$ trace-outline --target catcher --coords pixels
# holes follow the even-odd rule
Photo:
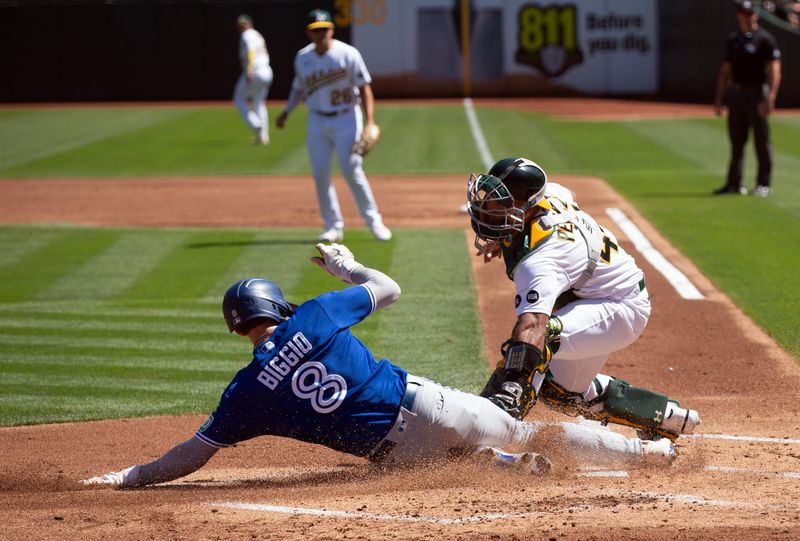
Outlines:
[[[381,464],[406,464],[471,454],[489,462],[533,473],[548,471],[551,462],[534,450],[544,425],[517,421],[487,400],[412,375],[386,359],[376,360],[369,349],[351,334],[349,328],[399,298],[400,288],[389,276],[359,264],[345,245],[317,245],[320,255],[311,261],[352,287],[323,294],[296,307],[286,301],[277,284],[260,278],[237,281],[226,293],[221,306],[229,330],[247,338],[254,346],[252,362],[238,372],[225,390],[216,409],[191,438],[168,451],[157,460],[82,481],[86,484],[105,484],[123,487],[136,487],[169,481],[192,473],[204,465],[218,450],[261,435],[283,436],[322,445]],[[565,423],[547,427],[548,441],[579,458],[642,461],[668,463],[676,454],[670,441],[645,442],[606,430]],[[523,446],[523,453],[506,453],[495,446]]]
[[[692,431],[701,421],[698,413],[661,394],[634,386],[620,379],[598,373],[611,353],[634,343],[648,323],[651,307],[642,271],[620,245],[611,231],[599,226],[594,219],[579,208],[571,191],[548,181],[546,174],[535,162],[522,158],[507,158],[496,162],[487,174],[471,175],[468,182],[468,213],[476,235],[475,246],[486,262],[502,256],[508,277],[516,284],[515,308],[518,318],[502,353],[503,357],[481,394],[516,418],[523,419],[538,398],[570,415],[631,426],[645,439],[664,437],[673,440]]]

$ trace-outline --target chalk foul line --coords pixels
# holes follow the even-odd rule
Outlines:
[[[463,98],[463,104],[472,136],[486,170],[490,169],[494,162],[491,156],[486,139],[478,121],[471,98]]]
[[[443,525],[455,525],[501,519],[520,518],[533,515],[537,513],[498,513],[452,518],[418,515],[374,513],[359,511],[348,511],[324,509],[284,506],[230,501],[232,502],[213,502],[208,505],[232,509],[257,511],[282,514],[345,518],[360,518],[384,521],[427,523],[433,523]]]
[[[428,523],[443,525],[458,525],[496,520],[527,518],[546,515],[542,511],[511,513],[498,513],[475,515],[464,517],[442,517],[423,515],[376,513],[275,505],[230,501],[208,503],[212,506],[237,510],[245,510],[281,514],[354,519],[357,518],[395,522]],[[754,502],[720,499],[710,499],[697,494],[663,493],[644,491],[623,491],[606,488],[604,494],[615,493],[622,497],[647,498],[666,502],[718,507],[737,508],[781,509],[800,509],[793,501],[781,504],[766,504]],[[580,505],[562,509],[566,512],[583,512],[592,509],[592,506]]]
[[[800,439],[790,438],[759,437],[755,436],[741,436],[726,434],[689,434],[687,435],[682,435],[681,439],[687,438],[700,439],[713,439],[737,441],[757,442],[762,443],[793,444],[800,444]]]
[[[756,469],[740,468],[736,467],[714,466],[707,466],[703,469],[707,471],[721,472],[726,473],[751,475],[755,476],[766,477],[800,479],[800,472],[794,471],[775,471]]]
[[[682,298],[690,300],[699,300],[704,298],[703,294],[697,289],[687,276],[665,258],[651,243],[636,225],[618,208],[607,208],[606,213],[620,228],[649,263],[665,277]]]
[[[776,478],[800,479],[800,472],[796,471],[782,471],[720,466],[704,466],[703,471],[726,473],[736,475],[741,475]],[[583,468],[577,473],[576,477],[606,477],[610,478],[627,477],[631,476],[627,470],[609,470],[601,468],[594,468],[589,467]]]

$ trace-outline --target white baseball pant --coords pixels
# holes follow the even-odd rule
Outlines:
[[[321,215],[326,229],[336,228],[342,230],[344,223],[337,194],[332,182],[332,156],[335,151],[340,170],[352,193],[360,214],[368,226],[383,221],[380,214],[367,178],[362,167],[363,157],[352,152],[352,147],[361,135],[362,125],[362,112],[358,106],[339,113],[335,116],[326,116],[310,111],[308,117],[307,147],[311,163]]]
[[[233,100],[238,111],[250,129],[258,133],[262,140],[268,140],[268,130],[269,126],[268,113],[265,102],[273,79],[272,68],[268,66],[253,73],[253,79],[249,82],[243,72],[235,85]],[[252,106],[248,103],[248,99],[252,104]]]
[[[381,460],[381,464],[405,464],[425,460],[447,458],[453,450],[471,452],[484,445],[515,450],[541,450],[555,443],[574,458],[598,461],[616,461],[643,457],[642,440],[623,436],[601,427],[596,428],[572,423],[558,423],[554,425],[516,420],[485,398],[444,386],[429,380],[408,375],[408,387],[417,386],[414,402],[410,409],[402,408],[397,420],[385,439],[393,443],[390,450]],[[546,433],[557,441],[543,441]],[[537,433],[542,441],[537,442]]]
[[[651,307],[647,290],[637,284],[623,300],[597,299],[582,299],[570,304],[554,314],[562,321],[561,343],[550,364],[550,369],[556,382],[568,391],[582,394],[585,400],[591,400],[598,395],[592,381],[597,377],[605,390],[610,378],[599,373],[611,353],[624,348],[634,342],[645,329],[651,312]]]

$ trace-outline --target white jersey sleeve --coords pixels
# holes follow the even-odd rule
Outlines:
[[[514,281],[517,291],[515,299],[515,307],[517,315],[528,312],[551,315],[553,307],[559,295],[570,288],[570,283],[568,275],[559,265],[557,259],[554,255],[558,255],[558,250],[553,250],[551,246],[551,250],[545,250],[544,256],[535,258],[529,257],[521,263],[514,275]]]
[[[351,48],[352,67],[350,68],[353,84],[356,87],[360,87],[371,83],[371,77],[362,56],[358,50],[352,47]]]
[[[266,68],[269,64],[269,57],[265,41],[262,35],[254,29],[250,28],[241,33],[239,48],[239,54],[242,70],[247,71],[252,56],[252,69],[256,71]]]
[[[292,90],[297,92],[304,96],[305,94],[305,87],[303,78],[302,61],[302,56],[307,47],[302,49],[296,54],[293,65],[294,71],[294,77],[292,83]]]

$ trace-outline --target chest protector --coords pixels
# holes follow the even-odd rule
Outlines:
[[[525,235],[521,235],[509,242],[502,244],[502,251],[508,277],[512,280],[518,264],[553,234],[557,226],[568,223],[573,225],[573,230],[578,231],[585,241],[587,249],[587,265],[580,277],[571,285],[572,289],[580,289],[592,276],[597,266],[603,246],[603,240],[604,234],[602,229],[591,216],[582,211],[575,205],[570,205],[554,197],[548,197],[547,201],[553,209],[537,220],[530,221]]]

